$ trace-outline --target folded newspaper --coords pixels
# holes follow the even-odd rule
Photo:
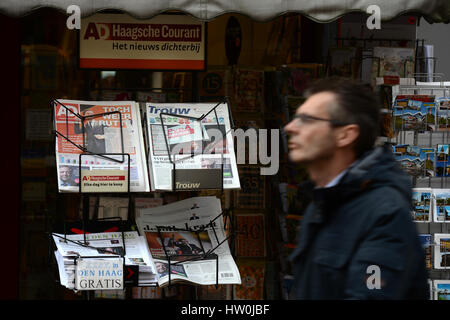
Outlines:
[[[141,209],[137,210],[136,222],[141,235],[145,236],[154,263],[159,276],[158,284],[162,287],[174,282],[188,282],[202,285],[225,284],[240,284],[241,280],[238,268],[231,254],[228,244],[228,239],[225,232],[220,200],[215,197],[194,197],[158,207]]]
[[[128,185],[124,183],[122,177],[128,177],[130,190],[132,192],[144,192],[149,191],[149,185],[140,113],[138,103],[131,101],[88,101],[66,100],[55,100],[54,111],[55,129],[57,133],[56,146],[56,159],[58,178],[58,186],[59,192],[79,192],[80,172],[95,172],[97,180],[90,176],[88,178],[93,180],[90,186],[93,192],[104,192],[101,185],[122,185],[128,192]],[[86,149],[85,153],[102,154],[116,154],[107,156],[85,155],[80,156],[83,152],[82,148]],[[102,181],[99,177],[103,177],[107,181]],[[119,175],[123,171],[123,176]],[[128,176],[128,168],[130,172]]]
[[[128,231],[123,233],[125,237],[125,252],[122,239],[122,232],[95,233],[83,235],[83,234],[68,235],[52,233],[52,235],[57,248],[55,255],[58,267],[61,284],[69,289],[75,289],[75,260],[78,258],[88,257],[90,258],[101,259],[106,257],[121,256],[125,253],[124,260],[125,266],[137,266],[139,271],[138,274],[138,286],[148,286],[157,284],[157,275],[155,266],[149,252],[145,238],[143,236],[139,236],[137,231]]]
[[[152,103],[146,103],[145,111],[147,119],[146,137],[148,148],[148,165],[150,174],[151,190],[165,190],[172,191],[176,189],[204,189],[208,188],[213,189],[215,187],[204,187],[195,178],[196,174],[201,175],[200,171],[188,173],[189,181],[173,181],[173,170],[194,169],[215,169],[219,174],[215,189],[220,189],[223,184],[223,189],[240,189],[240,184],[236,162],[233,137],[231,132],[230,115],[228,104],[224,103],[195,103],[191,104],[169,103]],[[213,179],[207,172],[205,185]],[[223,180],[219,175],[223,174]]]

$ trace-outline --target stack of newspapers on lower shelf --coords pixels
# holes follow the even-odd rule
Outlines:
[[[124,257],[124,262],[125,266],[138,266],[138,286],[148,286],[157,285],[157,273],[147,245],[147,241],[135,231],[128,231],[126,232],[114,232],[79,234],[72,234],[68,235],[53,233],[52,235],[57,248],[55,255],[58,267],[61,284],[69,289],[75,289],[75,266],[77,258],[83,258],[104,259],[108,257]],[[125,236],[125,248],[122,240]]]

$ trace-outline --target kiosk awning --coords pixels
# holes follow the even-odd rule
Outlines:
[[[365,12],[370,5],[379,5],[382,20],[384,21],[392,19],[401,14],[413,14],[422,16],[429,22],[450,22],[450,0],[19,0],[1,0],[0,5],[0,12],[10,16],[22,16],[28,14],[34,10],[45,7],[58,9],[64,11],[71,5],[78,5],[81,10],[81,15],[84,17],[103,10],[113,9],[125,12],[137,18],[148,18],[169,10],[177,10],[182,11],[202,20],[208,21],[226,13],[241,13],[259,21],[267,21],[285,13],[296,12],[308,17],[317,22],[330,22],[350,12]]]

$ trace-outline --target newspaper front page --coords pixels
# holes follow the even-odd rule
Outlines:
[[[81,257],[94,257],[99,259],[107,257],[125,255],[125,265],[130,266],[138,266],[139,272],[139,285],[156,285],[157,277],[156,269],[147,246],[147,242],[143,236],[139,236],[138,231],[128,231],[123,233],[125,237],[125,252],[124,250],[122,232],[93,233],[84,235],[80,234],[67,235],[54,233],[52,236],[57,249],[55,255],[57,261],[61,284],[70,289],[74,289],[75,273],[75,259]]]
[[[130,165],[130,192],[144,192],[149,191],[149,184],[140,114],[138,104],[132,101],[89,101],[67,100],[55,100],[54,110],[55,128],[57,133],[56,144],[56,161],[58,177],[58,186],[59,192],[79,192],[80,171],[101,170],[119,170],[126,173]],[[96,155],[87,155],[79,156],[83,152],[78,146],[85,147],[90,153],[101,154],[129,154],[130,158],[120,155],[106,155],[106,158]],[[95,116],[95,114],[109,113],[101,116]],[[82,123],[80,115],[86,117]]]
[[[142,209],[137,213],[136,221],[141,235],[145,235],[159,278],[158,285],[163,286],[168,285],[170,271],[170,282],[184,281],[204,285],[223,284],[241,284],[239,271],[230,251],[225,233],[220,201],[217,197],[195,197],[158,207]]]
[[[173,190],[173,169],[175,163],[175,169],[223,169],[223,189],[240,189],[240,184],[236,162],[233,137],[231,130],[229,109],[227,103],[195,103],[191,104],[175,103],[152,103],[146,103],[148,154],[148,163],[152,190]],[[206,115],[201,121],[196,120],[204,115]]]

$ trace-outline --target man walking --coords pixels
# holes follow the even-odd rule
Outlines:
[[[297,299],[429,299],[425,258],[414,223],[410,214],[412,192],[409,177],[402,171],[394,160],[390,146],[373,147],[378,134],[380,112],[377,100],[367,86],[345,79],[323,79],[311,87],[306,95],[307,99],[297,110],[293,120],[284,127],[289,137],[289,158],[296,163],[303,163],[306,167],[311,181],[305,187],[311,195],[311,203],[304,214],[297,246],[291,256],[295,275],[294,293]]]

